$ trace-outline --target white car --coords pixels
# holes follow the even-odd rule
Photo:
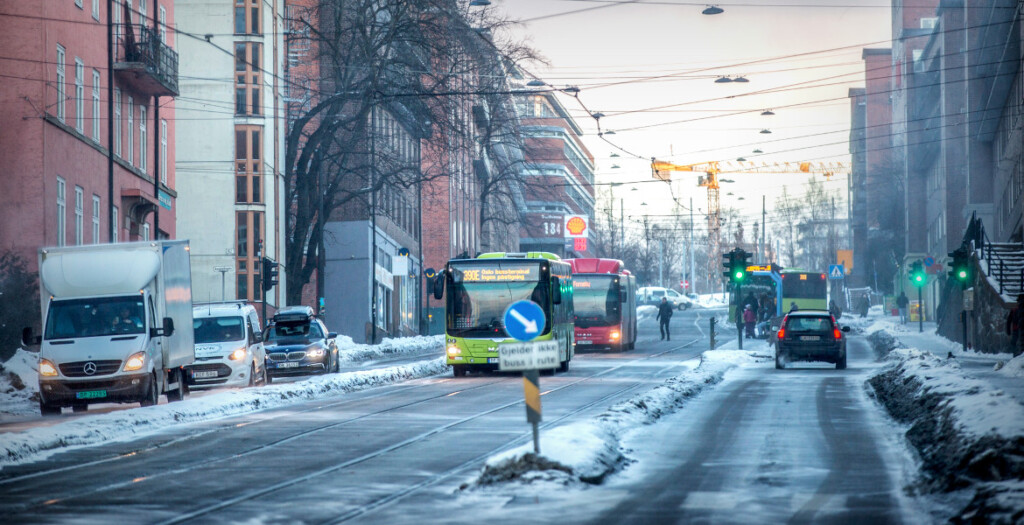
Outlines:
[[[195,359],[193,364],[186,367],[186,375],[189,385],[193,388],[228,386],[252,386],[256,384],[266,384],[266,356],[258,317],[254,307],[243,302],[230,302],[198,305],[193,308],[193,323],[195,342]]]
[[[676,309],[681,310],[690,308],[693,304],[692,300],[679,293],[674,290],[662,287],[643,287],[637,290],[638,304],[652,305],[657,306],[661,301],[662,297],[667,297],[669,303]]]

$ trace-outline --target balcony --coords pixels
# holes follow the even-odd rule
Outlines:
[[[159,34],[151,28],[137,24],[120,24],[116,33],[114,71],[120,81],[135,91],[152,96],[178,96],[178,54],[172,49],[161,41]]]

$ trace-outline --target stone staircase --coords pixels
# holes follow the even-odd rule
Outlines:
[[[999,293],[1005,301],[1010,303],[1015,302],[1018,294],[1024,293],[1024,246],[1020,243],[997,243],[988,241],[984,243],[984,249],[979,251],[979,263],[993,289]]]

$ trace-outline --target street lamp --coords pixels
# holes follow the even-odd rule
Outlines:
[[[606,135],[612,135],[616,134],[615,131],[611,130],[610,130],[602,132],[604,133],[602,134]]]
[[[221,273],[222,279],[222,291],[221,302],[225,302],[225,280],[226,272],[230,271],[233,268],[230,266],[215,266],[214,270]]]
[[[713,82],[718,83],[730,83],[734,81],[730,78],[726,76],[720,76]]]
[[[704,9],[702,12],[703,15],[715,15],[720,14],[724,12],[724,10],[716,6],[712,5]]]
[[[615,164],[614,163],[611,167],[611,169],[619,169],[620,167],[619,165]]]
[[[491,5],[491,2],[488,0],[472,0],[469,5],[469,6],[474,7],[482,7]]]
[[[733,78],[733,82],[741,83],[745,83],[749,82],[749,80],[743,76],[740,76],[734,79]]]
[[[525,84],[529,87],[542,87],[546,85],[547,84],[538,79],[534,79]]]
[[[752,151],[754,152],[752,153],[759,154],[763,153],[764,152],[760,149],[756,149]]]
[[[758,133],[763,134],[769,134],[773,133],[769,130],[767,129],[763,129]]]
[[[620,157],[620,155],[614,152],[612,152],[610,156],[611,158],[615,158]]]
[[[770,116],[775,115],[775,113],[769,109],[765,109],[761,114],[763,116]]]

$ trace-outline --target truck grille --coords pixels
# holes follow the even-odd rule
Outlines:
[[[121,360],[94,360],[90,361],[84,361],[59,364],[60,372],[66,377],[90,377],[114,374],[119,370],[121,364]],[[93,373],[87,373],[88,370]]]

